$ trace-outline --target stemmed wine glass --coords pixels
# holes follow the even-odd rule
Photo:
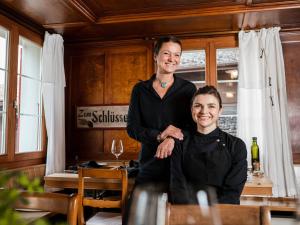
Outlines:
[[[115,154],[116,160],[118,160],[118,158],[123,152],[123,144],[121,139],[114,139],[112,140],[111,151],[114,156]]]

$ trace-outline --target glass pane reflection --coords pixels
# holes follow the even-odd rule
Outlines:
[[[205,71],[206,59],[205,50],[192,50],[188,51],[182,51],[181,60],[180,64],[176,72],[176,76],[186,80],[188,80],[192,82],[196,85],[197,88],[201,87],[205,85]]]
[[[17,94],[16,103],[18,110],[16,121],[16,152],[19,153],[35,151],[41,151],[41,141],[42,137],[41,133],[42,129],[41,125],[42,123],[42,109],[41,104],[42,100],[41,95],[41,54],[42,48],[31,41],[21,36],[20,35],[19,42],[18,67]]]
[[[40,141],[41,141],[39,137],[40,129],[40,118],[38,117],[25,115],[21,115],[19,121],[19,130],[18,128],[19,133],[17,133],[18,137],[17,148],[17,153],[31,152],[34,151],[40,151]]]
[[[237,94],[238,76],[238,72],[239,52],[238,48],[225,48],[223,49],[217,49],[217,86],[222,98],[223,104],[223,113],[219,121],[219,127],[225,131],[233,135],[236,135],[237,108]]]
[[[9,32],[9,31],[4,28],[5,27],[0,26],[0,155],[6,154],[5,143],[5,139],[6,133],[5,135],[6,125],[6,98],[7,80],[7,76],[8,68],[7,64],[8,52]]]

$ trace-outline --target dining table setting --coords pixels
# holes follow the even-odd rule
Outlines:
[[[135,180],[135,175],[138,171],[138,166],[136,161],[121,160],[113,161],[90,161],[79,164],[84,167],[87,167],[103,169],[121,169],[119,168],[127,169],[128,173],[128,190],[131,190],[134,184]],[[61,172],[51,174],[44,176],[44,182],[45,188],[59,188],[63,189],[65,188],[78,189],[78,176],[77,172],[76,167],[69,167],[73,169],[65,170]],[[247,181],[242,192],[242,195],[272,196],[272,182],[269,178],[262,174],[258,176],[252,175],[251,179],[247,179]],[[120,182],[114,179],[104,180],[99,179],[95,180],[91,179],[87,182],[87,187],[92,189],[96,188],[114,190],[120,190],[121,186]]]

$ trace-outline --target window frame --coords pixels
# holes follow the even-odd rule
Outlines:
[[[182,43],[182,49],[183,51],[190,50],[205,50],[206,57],[205,62],[206,60],[205,69],[205,85],[212,85],[218,88],[217,65],[217,49],[234,48],[238,48],[238,39],[237,35],[230,35],[228,36],[215,37],[209,38],[187,39],[183,40]]]
[[[46,155],[46,148],[47,138],[44,114],[44,110],[42,110],[42,138],[41,151],[20,153],[16,152],[16,115],[14,107],[14,102],[17,96],[17,80],[18,58],[18,48],[20,35],[42,47],[43,41],[42,35],[35,33],[28,29],[1,15],[0,16],[0,25],[9,31],[8,50],[8,62],[7,69],[8,67],[7,82],[7,97],[6,101],[7,105],[7,110],[5,136],[5,141],[6,153],[0,156],[0,168],[13,168],[38,164],[45,163]]]
[[[237,36],[235,35],[231,35],[227,36],[217,37],[208,38],[186,39],[182,40],[182,50],[205,50],[206,54],[205,80],[207,86],[208,85],[212,85],[217,86],[217,69],[216,54],[216,50],[222,48],[234,48],[238,47],[238,43]]]

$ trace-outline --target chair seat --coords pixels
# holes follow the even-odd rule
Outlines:
[[[88,220],[86,221],[86,225],[122,225],[122,218],[121,213],[102,212],[98,212]]]

